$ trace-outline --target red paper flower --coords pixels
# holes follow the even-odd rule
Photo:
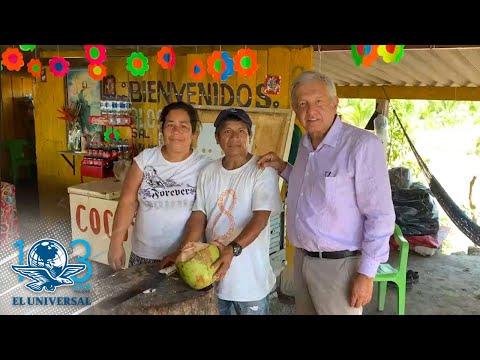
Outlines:
[[[238,72],[241,75],[246,76],[250,76],[254,74],[258,69],[258,65],[256,55],[251,49],[242,49],[237,52],[237,55],[233,57],[234,63],[234,70]]]
[[[6,66],[7,69],[11,71],[18,71],[23,67],[24,63],[23,58],[23,54],[16,48],[7,48],[2,54],[2,64]]]
[[[28,71],[32,76],[37,77],[41,76],[41,69],[42,65],[40,60],[38,59],[31,59],[28,63],[27,65]]]
[[[158,63],[162,66],[163,69],[169,69],[173,68],[176,62],[176,56],[174,51],[173,48],[169,47],[162,47],[157,53],[157,59]]]
[[[95,64],[89,64],[88,67],[88,72],[91,77],[95,80],[99,81],[103,79],[106,75],[107,74],[107,70],[105,66],[102,64],[97,65]]]
[[[192,63],[190,71],[190,76],[191,74],[192,79],[199,81],[199,80],[203,79],[206,74],[206,71],[204,63],[201,59],[195,59]]]
[[[53,58],[49,60],[49,64],[50,70],[54,75],[58,77],[62,77],[68,73],[69,71],[69,65],[70,65],[68,61],[66,61],[64,57],[51,57]]]
[[[105,46],[99,45],[85,45],[86,57],[88,61],[92,64],[96,64],[94,65],[100,64],[106,60],[106,50]]]

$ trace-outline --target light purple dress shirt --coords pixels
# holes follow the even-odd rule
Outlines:
[[[394,231],[395,217],[387,166],[383,144],[374,134],[344,123],[337,117],[322,143],[314,150],[307,134],[302,137],[294,166],[288,165],[281,175],[288,183],[287,206],[287,226],[288,238],[292,245],[313,252],[322,251],[363,250],[358,272],[374,278],[380,263],[388,261],[389,251],[389,238]]]

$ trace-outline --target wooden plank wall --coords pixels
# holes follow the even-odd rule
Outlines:
[[[199,58],[206,64],[206,59],[212,53],[193,53],[177,56],[175,68],[164,70],[157,62],[156,54],[148,56],[150,69],[143,77],[135,77],[126,70],[126,57],[107,57],[106,65],[108,74],[115,75],[117,95],[128,95],[130,88],[141,87],[134,95],[137,99],[141,96],[141,100],[133,103],[137,116],[135,121],[136,135],[135,143],[137,151],[141,151],[144,147],[156,146],[158,139],[158,120],[161,109],[168,103],[159,86],[163,86],[172,101],[182,100],[194,104],[206,104],[205,98],[200,95],[201,90],[200,86],[204,86],[206,92],[211,89],[211,105],[222,105],[230,99],[229,90],[232,89],[234,93],[233,106],[237,106],[237,91],[240,95],[240,103],[247,104],[248,96],[247,86],[251,91],[251,100],[248,107],[259,107],[272,108],[276,105],[281,109],[289,108],[289,91],[291,78],[301,70],[312,68],[313,48],[302,48],[273,47],[256,50],[259,68],[253,77],[243,77],[235,73],[225,81],[216,81],[208,74],[200,81],[192,80],[190,73],[190,67],[194,59]],[[42,210],[42,195],[46,203],[54,201],[61,206],[68,195],[66,187],[80,183],[79,168],[81,157],[76,158],[76,175],[57,151],[66,150],[66,132],[65,123],[58,118],[58,111],[65,102],[65,83],[63,78],[54,77],[47,68],[47,82],[37,82],[34,88],[36,133],[38,178],[41,212]],[[263,84],[267,75],[281,75],[281,90],[279,95],[264,95],[259,85]],[[232,58],[241,47],[222,48],[222,52],[227,50]],[[127,135],[128,129],[121,129],[122,138]],[[239,90],[239,84],[247,84]],[[122,88],[122,82],[127,85]],[[222,104],[222,91],[224,95]],[[97,179],[84,179],[88,181]],[[215,100],[215,94],[219,95]],[[62,52],[60,47],[60,57]]]
[[[21,138],[29,138],[28,130],[25,126],[21,126],[20,119],[16,118],[14,98],[22,97],[33,93],[33,88],[34,78],[27,73],[11,72],[4,68],[0,73],[0,86],[2,106],[1,105],[0,134],[0,142],[10,139]],[[9,165],[8,152],[2,147],[0,150],[0,172],[2,179],[7,179]]]

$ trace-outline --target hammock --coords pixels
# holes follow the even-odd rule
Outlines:
[[[427,166],[417,151],[407,133],[396,112],[392,107],[393,112],[402,129],[403,132],[418,162],[429,183],[430,189],[445,212],[455,225],[473,242],[480,247],[480,226],[471,220],[460,207],[456,204],[429,170]]]

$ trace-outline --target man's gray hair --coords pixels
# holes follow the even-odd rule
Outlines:
[[[308,82],[313,81],[321,81],[326,84],[330,99],[333,100],[337,95],[336,87],[333,81],[326,75],[316,71],[307,70],[309,71],[303,71],[294,81],[291,88],[291,95],[290,97],[292,106],[296,105],[296,96],[295,92],[298,85]]]

